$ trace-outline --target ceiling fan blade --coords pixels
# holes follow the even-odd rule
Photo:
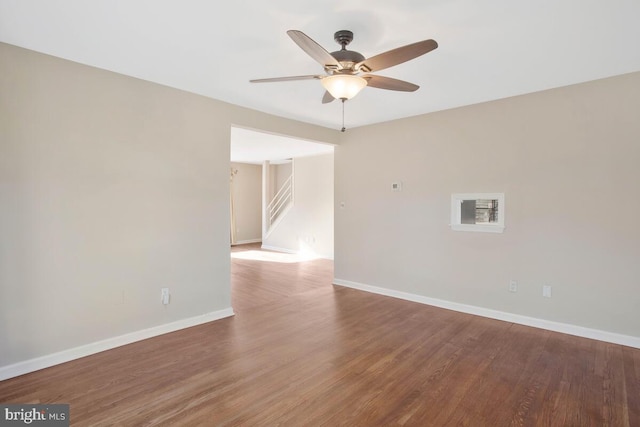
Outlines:
[[[316,61],[321,64],[325,68],[336,69],[341,70],[342,66],[328,51],[308,36],[302,32],[297,30],[290,30],[286,32],[294,42]]]
[[[322,103],[325,104],[329,103],[334,101],[335,98],[327,91],[326,90],[322,99]]]
[[[391,78],[387,77],[368,74],[360,76],[367,80],[367,86],[377,88],[398,91],[412,92],[417,90],[419,86],[412,83],[401,80]]]
[[[273,78],[255,79],[249,81],[252,83],[276,82],[288,81],[316,79],[320,79],[325,76],[317,75],[303,75],[299,76],[279,77]]]
[[[373,71],[377,71],[397,65],[425,54],[437,48],[438,46],[437,41],[429,39],[407,45],[385,52],[362,61],[355,66],[356,70],[363,68],[362,71],[368,72]]]

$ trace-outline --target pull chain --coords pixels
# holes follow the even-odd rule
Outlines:
[[[341,132],[345,132],[346,128],[345,129],[344,111],[344,107],[346,99],[343,98],[342,101],[342,127]]]

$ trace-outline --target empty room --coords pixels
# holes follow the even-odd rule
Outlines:
[[[399,1],[260,2],[0,0],[0,425],[355,426],[640,426],[640,48],[640,3],[632,1]],[[243,160],[234,157],[234,135],[258,134],[330,148],[313,156],[289,154]],[[269,204],[286,191],[286,209],[270,215]],[[241,208],[251,175],[251,205]],[[253,229],[239,225],[250,212]]]

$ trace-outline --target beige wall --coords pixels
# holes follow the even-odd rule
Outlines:
[[[338,279],[553,321],[640,337],[640,141],[640,72],[608,79],[350,130],[336,149],[336,222],[335,275]],[[506,231],[502,234],[459,232],[450,230],[450,195],[459,192],[504,192],[506,197]],[[553,286],[552,299],[541,298],[543,283]],[[390,192],[392,181],[403,180],[403,192]],[[509,279],[518,280],[518,293],[507,292]]]
[[[260,165],[237,163],[231,163],[231,167],[239,172],[234,176],[232,187],[233,195],[235,216],[236,236],[236,243],[245,243],[249,241],[260,241],[262,236],[262,166]]]
[[[0,368],[3,366],[230,307],[229,214],[229,165],[230,127],[234,125],[315,140],[335,142],[338,132],[264,114],[177,90],[6,45],[0,43],[0,342]],[[160,287],[170,287],[173,299],[169,306],[160,305]]]
[[[287,163],[277,164],[270,164],[269,169],[269,177],[270,181],[269,190],[269,200],[271,201],[282,187],[286,180],[291,176],[292,170],[292,163],[291,161]]]
[[[291,176],[293,168],[293,163],[291,160],[290,162],[276,165],[275,164],[273,172],[274,180],[274,194],[278,192],[282,187],[287,180]]]
[[[327,258],[333,258],[334,248],[334,236],[333,221],[334,215],[333,202],[334,180],[334,153],[295,158],[293,163],[294,183],[294,205],[263,242],[263,246],[282,249],[289,251],[310,253]]]

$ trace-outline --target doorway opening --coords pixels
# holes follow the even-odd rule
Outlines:
[[[254,244],[260,243],[261,247],[282,252],[333,259],[333,216],[334,212],[333,179],[334,145],[306,140],[232,126],[230,148],[230,245]]]

